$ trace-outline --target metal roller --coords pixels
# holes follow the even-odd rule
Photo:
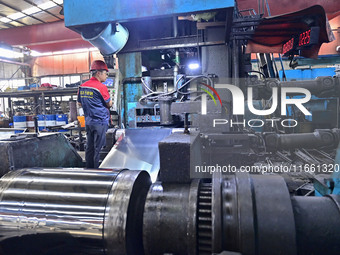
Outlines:
[[[144,171],[69,169],[23,169],[8,173],[0,179],[0,247],[4,254],[134,254],[136,250],[142,250],[142,213],[146,195],[151,182],[148,174]]]
[[[340,196],[332,195],[321,197],[293,197],[292,201],[294,212],[294,216],[296,224],[297,246],[299,255],[320,254],[339,254],[340,246]]]
[[[280,86],[283,87],[294,87],[305,88],[309,90],[313,95],[315,95],[319,97],[330,96],[339,96],[339,82],[338,78],[329,76],[319,76],[314,80],[296,81],[292,81],[280,82]],[[266,85],[270,86],[270,83]]]
[[[197,237],[196,232],[196,211],[198,198],[197,198],[199,182],[197,179],[190,184],[168,184],[154,183],[150,188],[145,205],[143,221],[143,235],[145,254],[162,254],[166,253],[181,254],[187,254],[196,255],[196,241]]]
[[[339,137],[340,133],[339,129],[318,129],[311,133],[305,133],[287,134],[265,133],[264,137],[266,145],[270,150],[285,149],[305,148],[309,148],[330,147],[336,147],[339,142]]]
[[[266,176],[237,173],[233,175],[214,174],[213,179],[195,179],[188,183],[158,183],[151,184],[149,175],[144,171],[68,169],[23,169],[10,172],[0,179],[0,254],[12,255],[49,255],[56,254],[77,255],[81,254],[134,255],[174,254],[209,255],[226,251],[239,253],[243,255],[302,255],[306,254],[323,255],[337,255],[340,248],[340,197],[333,195],[322,197],[291,197],[284,179],[279,176]]]
[[[215,175],[212,181],[206,180],[195,180],[190,184],[167,184],[157,183],[152,185],[149,191],[146,202],[143,221],[143,237],[145,254],[195,254],[200,255],[217,254],[225,251],[245,255],[282,255],[312,254],[319,255],[337,255],[340,248],[340,201],[339,196],[325,197],[291,197],[284,179],[279,176],[264,176],[239,173],[233,175],[219,176]]]
[[[224,177],[221,186],[221,194],[222,234],[222,249],[213,252],[230,251],[239,252],[243,255],[253,255],[257,254],[266,255],[276,255],[283,254],[287,255],[306,254],[313,254],[318,255],[329,254],[338,254],[340,247],[340,208],[339,204],[340,200],[339,196],[325,197],[291,197],[285,182],[283,178],[279,176],[268,176],[252,175],[241,173]],[[213,228],[213,232],[220,230]],[[212,200],[217,199],[213,195]]]

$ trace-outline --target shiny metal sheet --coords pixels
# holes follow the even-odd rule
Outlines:
[[[99,168],[112,168],[119,169],[126,168],[132,170],[146,170],[150,174],[152,182],[156,181],[160,166],[159,155],[158,142],[171,134],[172,129],[154,129],[126,129],[124,134],[120,137],[115,145],[103,161]]]

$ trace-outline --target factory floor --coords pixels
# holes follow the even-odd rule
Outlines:
[[[81,157],[83,160],[84,163],[85,161],[85,151],[77,151],[77,152]]]
[[[84,164],[84,167],[86,162],[85,157],[85,151],[77,151],[77,152],[80,156],[81,157]],[[107,152],[102,154],[104,155],[100,157],[102,157],[100,161],[98,162],[101,163],[103,159],[107,154]]]

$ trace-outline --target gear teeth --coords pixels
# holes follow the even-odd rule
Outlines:
[[[212,183],[204,182],[200,184],[198,199],[198,255],[212,255]]]

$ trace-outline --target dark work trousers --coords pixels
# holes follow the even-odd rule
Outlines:
[[[86,168],[98,168],[99,166],[100,152],[103,146],[105,146],[106,142],[106,132],[108,128],[108,125],[86,125],[87,143],[86,153],[85,157],[86,161]]]

